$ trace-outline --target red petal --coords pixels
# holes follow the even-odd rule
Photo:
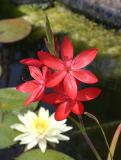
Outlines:
[[[59,56],[59,46],[57,40],[57,36],[55,39],[55,53],[58,58]]]
[[[80,69],[76,70],[72,70],[71,74],[76,78],[81,81],[85,83],[91,83],[89,84],[94,83],[98,82],[98,80],[96,76],[92,73],[89,71],[83,69]]]
[[[70,98],[74,100],[76,98],[77,94],[77,86],[75,78],[73,76],[69,74],[68,73],[64,79],[64,87],[67,94]]]
[[[93,99],[97,97],[101,92],[101,90],[97,88],[93,87],[91,87],[89,88],[83,89],[77,92],[77,96],[76,99],[80,101],[88,101]]]
[[[61,54],[64,62],[67,67],[71,67],[70,66],[72,62],[73,54],[73,47],[68,37],[66,37],[63,42],[61,46]]]
[[[46,74],[48,70],[48,68],[49,67],[46,66],[42,67],[43,77],[44,80],[46,78]]]
[[[55,119],[58,121],[64,120],[66,117],[67,119],[67,117],[69,114],[71,110],[70,106],[70,102],[68,101],[64,101],[66,102],[61,103],[58,107],[55,113]]]
[[[43,67],[44,65],[41,61],[33,58],[28,58],[30,59],[25,59],[20,61],[21,64],[30,66]]]
[[[65,90],[64,89],[63,82],[62,80],[59,84],[52,88],[54,91],[60,94],[64,94],[65,96]]]
[[[43,63],[50,68],[57,70],[61,70],[65,68],[65,67],[62,60],[57,57],[45,52],[41,51],[39,51],[38,54],[38,56]]]
[[[75,101],[71,100],[70,102],[71,106],[71,109],[74,114],[83,114],[84,110],[84,107],[82,103],[77,100],[73,100]]]
[[[31,102],[35,102],[41,99],[42,99],[43,95],[44,97],[45,87],[43,86],[41,86],[39,87],[30,94],[30,95],[27,99],[24,105],[23,106],[29,105]]]
[[[54,104],[63,102],[65,100],[62,95],[60,95],[56,93],[48,93],[45,95],[44,96],[42,99],[42,101],[43,101],[50,104]]]
[[[97,49],[88,49],[90,50],[86,50],[84,51],[74,58],[73,63],[72,61],[73,65],[72,68],[75,69],[77,69],[82,68],[86,66],[90,63],[92,62],[96,55],[98,51]]]
[[[56,72],[50,76],[48,78],[46,83],[46,87],[51,88],[49,87],[53,87],[60,83],[65,76],[66,75],[66,71],[59,71],[57,72]]]
[[[43,83],[43,77],[41,72],[39,68],[34,66],[29,66],[30,73],[32,77],[41,83]]]
[[[26,93],[32,92],[40,86],[40,82],[39,84],[38,81],[34,80],[30,81],[28,81],[16,87],[17,90],[21,92]]]

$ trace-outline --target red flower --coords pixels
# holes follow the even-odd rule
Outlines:
[[[41,67],[45,66],[41,61],[33,58],[28,58],[30,59],[25,59],[20,61],[21,64],[31,66]]]
[[[55,113],[55,119],[58,121],[60,121],[66,118],[69,114],[72,109],[72,111],[73,113],[79,115],[79,114],[83,114],[84,110],[84,106],[83,105],[80,101],[87,101],[91,100],[95,98],[100,94],[101,90],[97,88],[92,87],[84,89],[81,90],[77,92],[77,95],[75,100],[70,99],[64,90],[62,83],[59,84],[59,85],[53,88],[57,93],[49,93],[45,95],[42,99],[43,101],[47,103],[54,104],[58,105],[57,109]]]
[[[68,37],[66,37],[63,42],[61,48],[61,53],[63,61],[57,57],[45,52],[41,51],[38,52],[38,56],[43,63],[47,66],[55,70],[58,70],[58,72],[56,72],[49,77],[46,84],[47,87],[51,87],[55,86],[61,82],[64,77],[64,88],[67,94],[70,98],[74,100],[77,96],[77,85],[75,79],[75,78],[85,83],[96,83],[98,80],[95,75],[88,71],[83,69],[79,69],[84,67],[87,65],[92,62],[96,55],[98,50],[96,49],[91,49],[84,51],[74,58],[74,60],[72,60],[73,56],[73,47]]]
[[[50,72],[49,72],[47,67],[46,66],[42,68],[43,70],[43,76],[39,68],[38,67],[30,66],[29,67],[30,73],[31,75],[35,80],[28,81],[16,87],[17,90],[21,92],[26,93],[32,92],[29,96],[24,105],[22,106],[25,106],[33,102],[35,102],[41,99],[42,99],[42,98],[44,95],[46,85],[47,77],[49,76]]]

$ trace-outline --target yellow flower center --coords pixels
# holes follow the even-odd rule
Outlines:
[[[34,118],[34,127],[37,131],[37,132],[41,134],[45,132],[45,131],[48,127],[48,120],[45,120],[45,118],[39,116],[36,121]]]

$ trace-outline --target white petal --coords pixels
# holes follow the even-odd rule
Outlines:
[[[59,125],[64,123],[68,120],[66,119],[65,119],[61,121],[56,121],[55,125]]]
[[[45,121],[47,121],[49,116],[49,110],[46,110],[45,112],[44,119],[45,117]]]
[[[72,129],[73,129],[73,127],[67,126],[66,127],[62,129],[61,133],[63,133]]]
[[[37,145],[39,140],[37,138],[31,142],[27,145],[27,150],[28,150],[36,146]]]
[[[42,152],[46,152],[45,151],[47,147],[47,142],[45,138],[41,140],[40,140],[38,144],[40,149],[41,149]]]
[[[54,143],[59,143],[58,139],[55,137],[49,136],[45,136],[46,140],[47,140]]]
[[[39,133],[42,133],[43,132],[43,128],[39,125],[37,129],[38,129]]]
[[[39,117],[44,117],[45,113],[45,110],[42,106],[39,110],[39,114],[38,112]]]
[[[22,124],[13,124],[15,125],[11,125],[10,128],[17,130],[21,132],[29,132],[30,131],[28,127]]]
[[[26,115],[25,113],[25,116],[27,120],[31,127],[31,123],[35,124],[34,123],[34,119],[36,121],[37,120],[37,116],[34,112],[28,111]]]
[[[55,137],[59,140],[69,140],[71,139],[67,136],[60,134]]]
[[[20,115],[18,115],[19,120],[27,126],[29,126],[29,124],[24,116]]]
[[[22,143],[21,141],[20,144],[26,144],[30,143],[34,140],[36,139],[37,135],[30,135],[28,136],[27,136],[23,138],[21,138]]]
[[[21,140],[21,138],[23,138],[29,135],[29,133],[25,133],[20,135],[19,135],[14,138],[14,141]]]
[[[46,135],[48,135],[51,136],[49,135],[54,136],[61,133],[59,130],[54,129],[50,129],[50,130],[44,132],[43,134]]]
[[[57,125],[53,127],[53,129],[57,130],[61,130],[60,131],[67,126],[65,125],[67,124],[61,124],[59,125],[57,127]]]

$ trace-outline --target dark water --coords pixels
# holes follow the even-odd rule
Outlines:
[[[94,61],[88,66],[85,68],[92,72],[98,77],[99,81],[97,84],[92,85],[81,83],[79,88],[86,88],[92,86],[102,89],[102,93],[95,99],[91,101],[87,102],[83,102],[85,107],[85,111],[89,112],[93,114],[97,117],[103,128],[106,134],[107,139],[110,145],[113,135],[121,120],[121,82],[120,84],[121,79],[119,75],[115,74],[116,75],[109,76],[115,69],[118,65],[119,61],[117,62],[113,56],[103,56],[97,55]],[[22,77],[26,80],[32,79],[29,73],[28,67],[20,64],[19,61],[23,59],[30,58],[34,58],[38,59],[37,52],[40,50],[47,52],[47,49],[43,39],[35,39],[31,38],[31,33],[28,37],[23,40],[14,43],[6,44],[0,44],[0,58],[3,71],[2,75],[0,79],[0,88],[11,87],[15,87],[23,82]],[[71,156],[77,160],[97,160],[91,150],[83,136],[80,132],[75,132],[79,129],[68,119],[68,125],[71,125],[75,128],[67,134],[71,140],[67,142],[60,142],[56,149],[66,154]],[[82,115],[87,132],[92,142],[103,160],[107,159],[108,150],[105,144],[105,142],[101,132],[95,121],[91,119],[86,116],[87,115]],[[16,145],[9,149],[0,150],[0,160],[12,160],[22,152],[23,146]],[[121,158],[120,149],[121,151],[121,138],[119,138],[115,153],[114,160],[120,160]],[[40,101],[40,105],[44,106],[45,108],[49,108],[50,113],[54,112],[55,110],[54,106],[48,105]],[[65,36],[66,35],[57,35],[60,47]],[[5,52],[7,65],[5,66],[3,53],[3,49]],[[70,115],[78,120],[76,115],[72,114]],[[5,68],[8,68],[6,73]],[[120,59],[121,55],[117,58]],[[78,54],[81,51],[77,51]],[[77,50],[75,47],[74,50]]]

